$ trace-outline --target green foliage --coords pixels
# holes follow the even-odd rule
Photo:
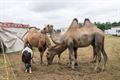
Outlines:
[[[111,27],[113,27],[120,26],[120,21],[118,22],[112,22],[114,23],[108,22],[105,23],[95,22],[95,25],[97,25],[97,27],[104,31],[104,30],[111,29]]]
[[[118,22],[113,22],[112,25],[114,28],[116,26],[120,26],[120,21]]]

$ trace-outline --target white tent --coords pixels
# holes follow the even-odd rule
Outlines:
[[[120,27],[113,27],[113,28],[106,30],[105,31],[106,34],[115,35],[116,36],[120,36]]]
[[[19,51],[23,49],[24,45],[23,41],[18,37],[17,37],[15,33],[8,30],[4,28],[0,27],[0,41],[3,42],[4,46],[5,44],[6,49],[6,53],[14,52]]]

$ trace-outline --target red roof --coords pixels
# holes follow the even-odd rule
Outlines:
[[[30,25],[22,24],[13,23],[7,22],[0,22],[0,27],[9,28],[26,28],[30,27]]]

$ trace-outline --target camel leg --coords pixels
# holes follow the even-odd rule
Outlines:
[[[40,54],[41,60],[41,66],[43,63],[43,53],[45,52],[41,52]]]
[[[59,57],[58,64],[62,64],[60,62],[60,58],[61,54],[58,54],[58,59]]]
[[[69,53],[69,59],[68,66],[71,67],[71,55],[69,50],[68,49]]]
[[[74,48],[74,52],[75,62],[75,66],[78,66],[77,61],[77,48]]]
[[[44,52],[42,48],[38,48],[38,49],[40,53],[40,57],[41,65],[43,64],[43,60],[42,57],[43,59],[43,54]]]
[[[103,47],[102,52],[104,61],[102,69],[103,72],[105,69],[105,68],[107,61],[108,58],[106,53],[104,49]]]
[[[31,62],[34,63],[35,63],[34,59],[32,58]]]
[[[75,60],[74,53],[74,49],[70,47],[71,48],[67,48],[69,49],[69,54],[71,61],[70,59],[71,67],[72,69],[76,69],[75,68],[74,64],[75,66]]]
[[[34,58],[33,60],[34,55],[34,51],[33,54],[31,61],[33,63],[35,63]]]
[[[93,46],[93,60],[90,62],[95,63],[96,63],[97,59],[97,54],[95,50],[95,45],[91,45]]]
[[[98,68],[101,60],[101,52],[99,47],[97,47],[99,46],[95,47],[95,50],[97,54],[97,62],[95,68],[94,69],[96,72]]]

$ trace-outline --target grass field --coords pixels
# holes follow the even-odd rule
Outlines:
[[[12,64],[10,66],[7,62],[5,69],[4,59],[3,61],[3,56],[1,53],[0,58],[0,80],[116,80],[120,80],[120,37],[110,36],[107,35],[105,39],[105,49],[109,59],[107,64],[106,69],[104,72],[100,72],[98,73],[93,71],[93,69],[95,65],[89,62],[92,60],[93,51],[92,53],[92,48],[91,46],[84,48],[79,48],[78,53],[78,63],[79,63],[78,67],[74,70],[68,67],[67,62],[69,61],[68,54],[68,50],[64,51],[61,57],[61,64],[57,64],[58,59],[57,56],[55,58],[52,65],[48,66],[46,64],[46,58],[44,53],[44,65],[40,65],[40,62],[39,53],[36,49],[35,53],[35,57],[34,58],[35,62],[36,63],[32,64],[32,69],[33,73],[32,74],[26,73],[24,72],[24,68],[22,64],[21,59],[20,52],[15,54],[16,53],[7,54],[9,62]],[[6,68],[8,72],[9,79],[7,79]],[[13,73],[14,71],[16,78],[17,79],[14,79],[14,77]],[[12,70],[13,68],[13,72],[12,72],[11,68]]]

